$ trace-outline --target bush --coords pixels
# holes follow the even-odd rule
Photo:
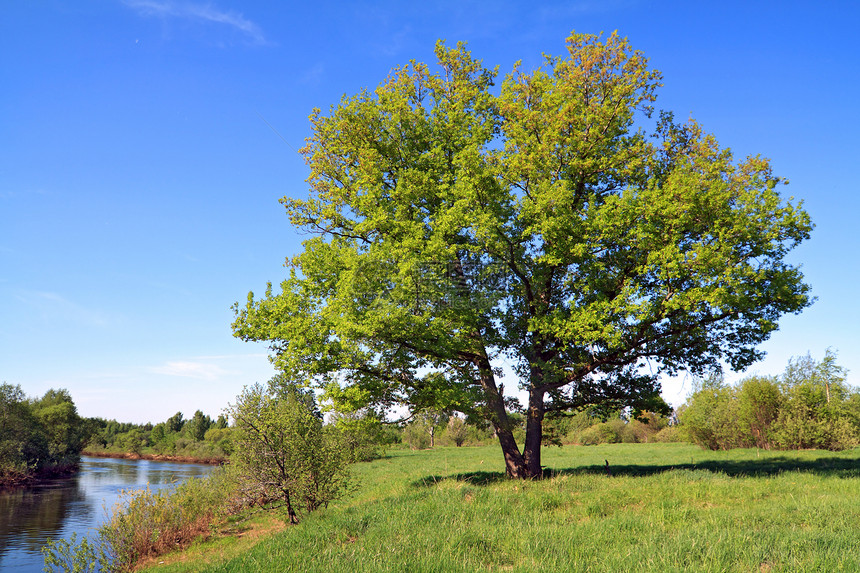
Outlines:
[[[385,432],[385,427],[379,417],[372,412],[366,411],[358,411],[349,413],[337,412],[332,417],[332,423],[343,436],[345,446],[348,453],[350,462],[365,462],[380,458],[384,454],[385,446],[391,444],[391,436]]]
[[[83,444],[87,439],[88,428],[78,414],[75,406],[66,390],[50,390],[40,399],[27,399],[18,385],[0,384],[0,486],[25,482],[40,474],[47,475],[71,471],[77,469]]]
[[[579,433],[578,442],[582,445],[596,445],[610,443],[618,443],[622,441],[617,429],[617,424],[612,424],[608,422],[605,422],[593,425]]]
[[[239,482],[244,501],[249,504],[273,505],[285,508],[291,523],[298,523],[298,511],[310,512],[342,495],[348,489],[350,482],[348,467],[350,457],[341,434],[333,426],[325,427],[312,392],[282,382],[266,391],[259,383],[245,390],[230,409],[235,425],[233,440],[235,450],[232,459],[239,473]]]
[[[687,435],[683,428],[676,425],[677,426],[668,426],[660,430],[654,437],[654,441],[663,443],[672,442],[685,442],[689,440]]]
[[[769,449],[774,446],[772,426],[778,417],[783,400],[776,380],[772,378],[754,376],[746,379],[742,382],[737,393],[738,407],[738,431],[749,436],[749,440],[758,448]]]
[[[824,359],[818,363],[809,356],[792,359],[780,378],[751,377],[744,380],[736,387],[730,387],[717,378],[699,382],[698,388],[688,399],[680,418],[683,427],[693,442],[711,449],[726,449],[736,447],[758,447],[766,449],[817,449],[840,450],[860,445],[860,395],[844,383],[844,369],[835,364],[835,355],[828,350]]]
[[[430,434],[428,428],[429,423],[421,418],[405,426],[402,437],[403,441],[413,450],[419,450],[428,449],[431,444]]]
[[[153,491],[149,489],[123,492],[108,521],[99,527],[95,539],[78,541],[74,535],[68,540],[49,541],[43,550],[46,567],[77,573],[101,571],[107,573],[132,571],[136,564],[145,558],[163,554],[186,546],[199,537],[208,534],[210,524],[217,518],[241,509],[235,502],[236,479],[230,469],[222,466],[205,478],[189,479],[171,490]]]
[[[694,443],[712,450],[720,450],[753,445],[751,437],[740,431],[737,397],[735,389],[727,385],[720,376],[699,382],[699,387],[688,400],[686,406],[680,413],[680,420],[690,438]]]

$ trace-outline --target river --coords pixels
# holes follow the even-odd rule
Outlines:
[[[214,466],[166,462],[84,457],[78,474],[70,478],[55,480],[27,488],[0,493],[0,573],[42,573],[44,565],[41,549],[49,539],[67,538],[74,532],[80,537],[89,533],[105,521],[107,511],[118,502],[120,490],[144,489],[148,484],[151,490],[169,487],[186,479],[205,476],[211,472]]]

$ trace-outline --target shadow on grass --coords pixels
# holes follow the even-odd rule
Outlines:
[[[544,468],[543,478],[548,478],[569,475],[595,474],[610,477],[624,476],[633,477],[645,477],[667,472],[681,470],[710,472],[735,477],[759,477],[776,475],[786,472],[807,472],[821,475],[848,478],[860,478],[860,460],[833,457],[810,460],[800,460],[785,456],[781,456],[760,460],[725,461],[705,461],[694,463],[663,465],[640,464],[602,465],[583,466],[560,469]],[[424,477],[412,483],[413,487],[431,487],[445,479],[451,479],[479,486],[484,486],[506,480],[507,476],[502,472],[477,471],[455,474],[447,476],[434,475]]]

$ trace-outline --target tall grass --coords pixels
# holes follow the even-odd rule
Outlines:
[[[506,481],[497,448],[440,448],[428,451],[392,451],[388,457],[355,467],[364,484],[356,495],[308,517],[300,524],[233,553],[220,546],[217,555],[208,553],[206,544],[199,546],[190,560],[153,569],[162,572],[195,571],[428,571],[860,571],[860,545],[855,534],[860,521],[860,450],[841,452],[770,452],[751,450],[712,452],[684,444],[616,444],[544,450],[548,478],[538,482]]]
[[[94,539],[73,539],[50,542],[43,550],[47,571],[84,572],[88,571],[115,572],[130,571],[139,563],[149,557],[159,555],[187,546],[193,541],[208,534],[210,526],[216,519],[222,519],[236,509],[230,505],[235,487],[233,476],[223,466],[205,478],[187,480],[174,488],[155,491],[148,489],[123,491],[109,518],[98,530]]]

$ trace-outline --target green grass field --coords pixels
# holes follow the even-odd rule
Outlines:
[[[361,486],[352,496],[305,518],[301,524],[260,536],[223,537],[196,545],[151,571],[285,572],[332,571],[474,572],[479,571],[773,571],[860,571],[860,449],[837,453],[820,451],[774,452],[751,450],[711,452],[686,444],[619,444],[607,446],[544,448],[544,462],[550,477],[540,482],[506,481],[498,447],[443,448],[427,451],[391,451],[386,458],[354,467]]]

